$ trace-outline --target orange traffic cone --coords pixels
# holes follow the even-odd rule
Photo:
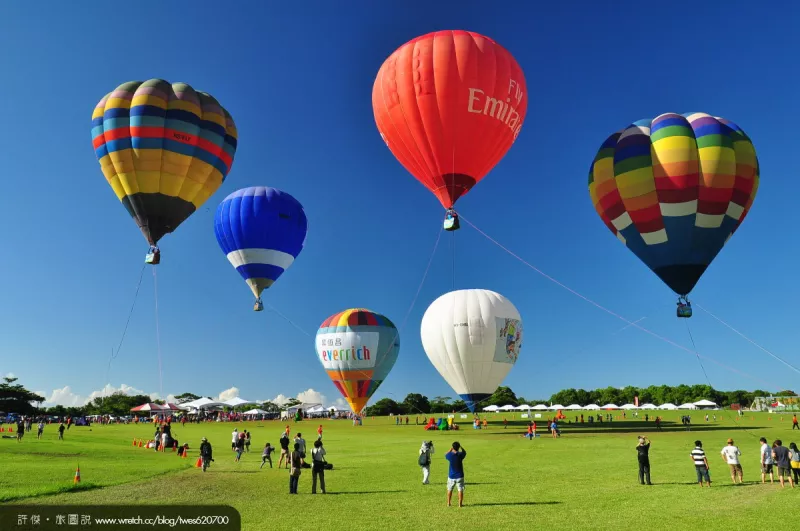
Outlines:
[[[80,474],[80,470],[79,465],[76,469],[76,470],[73,483],[76,484],[80,482],[81,480]]]
[[[1,427],[0,428],[0,432],[4,432],[5,430],[5,428]]]
[[[202,466],[202,459],[200,456],[196,462],[196,466],[197,468],[201,468]]]
[[[174,442],[173,445],[172,450],[174,453],[177,449],[177,442]]]
[[[182,452],[181,456],[184,460],[187,456],[187,454],[186,449],[183,449]]]
[[[140,439],[138,445],[139,448],[142,448],[143,446],[143,440]]]
[[[9,427],[8,431],[9,433],[13,433],[14,432],[13,427]]]
[[[137,441],[135,437],[132,442],[132,446],[136,447],[137,445]]]

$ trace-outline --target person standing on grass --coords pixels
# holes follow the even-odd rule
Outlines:
[[[236,446],[238,439],[238,429],[234,428],[234,429],[231,435],[232,439],[231,440],[231,445],[232,451],[236,451]]]
[[[782,488],[785,488],[784,481],[784,477],[787,477],[791,488],[794,488],[794,482],[791,474],[790,457],[790,453],[788,448],[782,446],[782,441],[779,439],[774,442],[772,453],[778,468],[778,474],[780,483]]]
[[[792,430],[796,429],[800,429],[800,425],[798,425],[798,418],[796,413],[794,413],[792,419]]]
[[[290,470],[290,483],[289,481],[290,494],[298,494],[298,490],[299,478],[301,474],[302,459],[299,450],[300,446],[299,443],[294,443],[294,451],[291,452],[289,459],[291,465]]]
[[[644,485],[646,480],[646,485],[652,485],[650,477],[650,472],[649,451],[651,443],[647,437],[639,436],[638,439],[638,444],[636,448],[639,468],[638,476],[640,484]]]
[[[20,419],[17,424],[17,442],[21,442],[22,439],[24,435],[24,420]]]
[[[760,451],[761,474],[762,480],[762,484],[765,484],[766,476],[768,474],[770,478],[770,482],[774,484],[774,479],[773,470],[774,462],[771,449],[767,443],[766,438],[762,437],[760,439],[761,446]]]
[[[321,423],[318,427],[317,431],[318,435],[318,440],[322,440],[323,434],[323,427]]]
[[[445,456],[449,463],[449,469],[447,487],[447,494],[446,498],[448,507],[451,506],[452,491],[454,487],[458,490],[459,507],[463,507],[463,500],[465,484],[463,465],[463,461],[466,456],[466,452],[458,442],[453,442],[451,449]]]
[[[299,450],[302,462],[304,465],[305,461],[304,460],[306,456],[306,441],[302,437],[302,433],[297,433],[296,438],[295,436],[294,442],[299,445]]]
[[[269,442],[267,442],[262,453],[262,462],[260,468],[262,468],[266,462],[269,462],[270,468],[273,468],[272,460],[271,458],[271,454],[274,450],[274,449]]]
[[[729,467],[732,480],[735,485],[736,483],[736,478],[738,474],[739,484],[743,484],[743,473],[739,458],[741,455],[741,451],[734,444],[733,439],[729,438],[727,441],[727,446],[722,449],[721,453],[723,458],[727,463]]]
[[[423,477],[422,484],[424,485],[429,484],[429,479],[431,460],[431,456],[434,452],[434,448],[433,441],[423,441],[422,445],[419,451],[418,465],[422,468]]]
[[[698,440],[695,443],[695,448],[691,451],[690,456],[695,466],[698,484],[699,483],[702,489],[704,479],[709,488],[711,485],[709,466],[706,455],[702,447],[702,442]]]
[[[316,494],[317,486],[317,480],[319,479],[322,494],[326,494],[324,470],[324,466],[326,463],[325,457],[326,453],[322,441],[318,439],[314,442],[312,452],[312,494]]]
[[[800,484],[800,451],[795,443],[791,442],[789,446],[790,452],[790,464],[791,470],[793,474],[795,484]]]
[[[210,464],[213,460],[212,455],[212,447],[205,436],[201,440],[201,444],[199,450],[200,455],[202,464],[202,469],[204,473]],[[184,448],[184,452],[186,451]]]
[[[245,447],[245,451],[249,454],[251,442],[251,434],[249,431],[245,430],[244,432],[245,436],[245,443],[244,441]]]
[[[65,427],[63,421],[62,421],[59,426],[58,431],[59,435],[58,436],[58,440],[62,440],[64,439],[63,435],[64,436]]]
[[[235,451],[236,453],[235,462],[239,462],[242,454],[244,452],[245,444],[245,440],[244,433],[241,433],[237,440],[235,444]]]
[[[44,425],[44,421],[40,420],[37,426],[37,439],[41,439],[43,433]]]
[[[279,439],[279,443],[281,447],[281,453],[279,461],[279,468],[283,465],[285,457],[286,468],[288,469],[290,466],[290,456],[289,447],[290,441],[288,432],[284,432]]]

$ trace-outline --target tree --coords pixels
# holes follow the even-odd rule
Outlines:
[[[97,397],[83,408],[83,413],[91,415],[107,415],[122,416],[131,414],[131,409],[140,405],[150,402],[151,400],[148,395],[136,395],[130,396],[120,391],[105,397]]]
[[[288,408],[302,404],[301,403],[301,401],[295,398],[290,398],[283,404],[283,408]]]
[[[417,393],[409,393],[401,403],[407,414],[418,414],[416,413],[426,414],[431,411],[431,405],[429,399],[424,395]]]
[[[200,399],[201,397],[192,393],[183,393],[175,397],[175,404],[181,404],[192,401]]]
[[[373,405],[366,408],[366,416],[385,416],[391,414],[399,415],[403,413],[401,406],[394,400],[388,398],[384,398],[379,400]]]
[[[786,396],[793,397],[798,396],[796,393],[790,390],[781,390],[783,391],[778,391],[775,396]]]
[[[261,409],[270,413],[276,413],[280,412],[280,407],[276,404],[272,402],[268,401],[266,402],[265,402],[261,405]]]
[[[516,395],[511,388],[504,386],[499,386],[492,395],[481,404],[482,407],[493,405],[501,406],[509,404],[517,406],[519,402]]]
[[[43,402],[45,398],[30,391],[25,388],[20,384],[14,384],[18,378],[3,377],[4,383],[0,383],[0,410],[9,413],[15,413],[23,415],[27,415],[35,413],[36,409],[32,404],[34,402],[39,403]]]
[[[449,411],[451,399],[452,398],[440,396],[436,396],[430,403],[430,407],[429,410],[431,413],[436,412],[444,412]]]

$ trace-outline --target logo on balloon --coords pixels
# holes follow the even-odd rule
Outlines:
[[[376,361],[379,339],[379,333],[373,332],[350,332],[321,333],[317,337],[317,352],[321,362],[326,370],[350,370],[363,368],[368,369],[374,368]]]
[[[496,318],[498,334],[496,340],[496,345],[494,361],[515,364],[518,358],[522,344],[522,325],[520,320],[511,318]]]
[[[469,88],[468,112],[490,116],[504,123],[513,132],[515,141],[518,136],[522,126],[522,122],[519,114],[512,104],[512,96],[518,106],[521,103],[524,93],[521,89],[519,83],[512,79],[509,80],[508,95],[504,102],[501,98],[487,97],[483,90],[476,88]]]

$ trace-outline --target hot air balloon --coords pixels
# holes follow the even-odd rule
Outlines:
[[[441,296],[432,303],[424,314],[421,325],[421,338],[423,347],[430,361],[447,382],[473,412],[479,403],[492,395],[517,361],[523,341],[523,328],[520,314],[512,303],[500,294],[488,290],[471,289],[450,292]]]
[[[93,144],[104,175],[118,198],[136,222],[150,246],[146,262],[156,264],[160,262],[159,240],[166,234],[172,232],[211,196],[221,185],[231,168],[237,145],[237,131],[230,114],[209,94],[198,92],[185,83],[171,84],[163,80],[155,79],[142,82],[129,82],[121,85],[99,101],[92,115],[92,130]]]
[[[362,411],[369,399],[388,375],[396,361],[400,347],[398,331],[393,323],[383,315],[364,309],[354,308],[332,315],[322,323],[316,335],[316,350],[320,361],[334,384],[348,402],[353,412],[358,413]]]
[[[691,317],[692,310],[687,297],[709,265],[745,218],[754,200],[759,182],[759,165],[753,144],[741,128],[727,120],[701,113],[679,114],[667,113],[650,120],[639,121],[610,136],[598,151],[589,173],[589,193],[596,210],[609,229],[668,286],[679,296],[677,317]]]
[[[307,219],[301,204],[289,194],[270,187],[251,187],[235,191],[219,204],[215,216],[215,232],[218,243],[230,262],[245,280],[256,298],[255,311],[263,310],[261,292],[272,285],[294,261],[303,248],[307,232]]]
[[[526,115],[528,100],[524,74],[512,55],[493,40],[477,33],[457,30],[431,33],[413,39],[392,53],[379,70],[373,89],[373,111],[378,130],[390,150],[404,167],[437,197],[446,210],[445,230],[458,229],[458,217],[453,207],[457,200],[465,194],[501,160],[518,136]]]

